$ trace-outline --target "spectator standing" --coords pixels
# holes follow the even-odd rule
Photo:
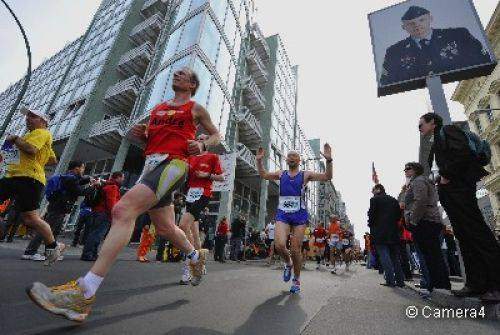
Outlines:
[[[225,246],[227,242],[227,236],[229,229],[227,222],[227,218],[223,217],[217,228],[217,230],[215,240],[215,245],[214,260],[223,263],[225,262],[225,257],[224,252]]]
[[[461,297],[479,295],[484,302],[500,302],[500,246],[485,221],[479,208],[476,193],[476,183],[489,173],[482,167],[489,161],[485,155],[477,151],[473,151],[469,145],[471,134],[467,135],[459,127],[452,125],[443,126],[443,119],[435,113],[427,113],[419,119],[419,130],[424,135],[433,135],[433,143],[429,160],[430,167],[434,159],[439,169],[438,187],[439,199],[449,218],[456,236],[459,242],[464,262],[467,280],[463,289],[452,293]]]
[[[401,215],[401,211],[398,201],[394,198],[386,194],[385,188],[379,184],[374,186],[372,191],[374,196],[370,199],[370,207],[368,213],[370,232],[383,269],[386,282],[382,285],[394,287],[395,286],[404,287],[404,276],[400,262],[400,250],[399,246],[400,240],[398,225]]]
[[[122,172],[113,172],[110,179],[104,183],[104,185],[97,186],[100,190],[100,194],[96,204],[92,204],[92,212],[89,227],[89,231],[85,245],[81,256],[81,260],[88,261],[95,261],[97,258],[99,245],[105,236],[110,227],[111,219],[111,213],[113,208],[120,199],[120,187],[124,179],[124,176]]]
[[[241,214],[232,222],[231,226],[230,253],[230,259],[234,261],[241,261],[242,247],[243,239],[245,238],[246,226],[245,218],[243,214]]]
[[[416,162],[406,163],[404,170],[406,176],[410,181],[405,197],[405,216],[408,227],[418,248],[422,254],[428,271],[429,278],[426,278],[427,285],[426,289],[431,292],[436,288],[451,290],[451,286],[446,264],[441,251],[441,242],[440,238],[442,229],[441,219],[437,204],[438,201],[435,187],[429,178],[423,176],[424,170],[422,165]]]
[[[45,193],[48,203],[47,212],[43,218],[49,225],[52,231],[54,238],[58,237],[65,223],[66,216],[71,213],[75,203],[79,197],[85,195],[87,185],[91,183],[90,177],[82,177],[85,170],[85,164],[79,161],[73,161],[69,163],[67,173],[62,175],[56,175],[49,179]],[[45,257],[37,253],[43,239],[42,234],[36,233],[26,249],[21,258],[25,260],[45,261]],[[62,261],[62,256],[58,259]]]
[[[91,211],[91,207],[89,206],[83,201],[80,205],[79,215],[77,223],[75,228],[73,241],[72,242],[72,247],[76,247],[79,244],[85,244],[86,236],[86,231],[85,227],[88,226],[88,222],[90,218]],[[82,233],[83,230],[83,237]]]

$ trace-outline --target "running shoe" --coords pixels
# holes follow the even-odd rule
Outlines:
[[[21,257],[22,260],[33,260],[34,256],[35,255],[23,254]]]
[[[201,249],[197,252],[199,253],[199,257],[197,262],[196,263],[190,262],[189,267],[190,265],[191,271],[191,283],[194,287],[195,286],[199,285],[202,279],[203,272],[203,268],[205,264],[208,251],[207,249]]]
[[[56,248],[52,249],[46,249],[45,251],[45,255],[46,259],[44,264],[45,266],[49,266],[58,261],[60,257],[63,253],[66,247],[64,243],[57,243],[57,244]]]
[[[300,292],[300,281],[295,279],[292,281],[292,285],[290,289],[290,293],[295,294]]]
[[[289,282],[291,278],[292,267],[291,263],[290,265],[285,265],[284,267],[283,278],[284,282]]]
[[[95,296],[89,299],[85,299],[82,288],[78,285],[76,281],[71,281],[60,286],[48,287],[39,282],[32,283],[32,286],[27,288],[26,291],[31,300],[37,305],[48,312],[65,317],[69,320],[77,322],[83,322],[88,316],[91,310],[92,303],[95,301]]]
[[[46,257],[37,253],[38,254],[33,255],[33,256],[32,260],[35,261],[45,261],[46,259]],[[61,255],[60,257],[62,257]]]
[[[191,279],[190,269],[188,265],[186,264],[184,264],[183,267],[183,272],[182,277],[179,283],[181,285],[188,285]]]

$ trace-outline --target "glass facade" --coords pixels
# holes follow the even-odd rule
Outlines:
[[[179,3],[172,20],[172,26],[168,40],[164,47],[160,50],[161,58],[158,70],[150,85],[150,91],[145,108],[141,110],[140,114],[147,114],[156,104],[174,97],[171,88],[173,72],[184,66],[192,67],[200,77],[200,86],[194,98],[198,103],[207,108],[215,125],[219,128],[220,133],[225,135],[230,113],[234,105],[232,99],[240,51],[241,41],[246,20],[245,1],[215,0],[184,0]]]
[[[33,71],[30,82],[22,103],[32,108],[47,112],[47,108],[53,99],[62,80],[64,74],[67,70],[70,63],[74,56],[77,49],[81,42],[81,38],[67,45],[63,50],[44,62]],[[0,94],[0,120],[2,120],[8,112],[16,99],[23,83],[22,79]],[[17,112],[13,117],[7,129],[7,133],[16,134],[21,134],[25,132],[25,117]]]

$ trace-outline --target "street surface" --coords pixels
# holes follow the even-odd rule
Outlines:
[[[426,305],[438,307],[432,303],[422,300],[414,290],[389,288],[378,285],[383,280],[375,271],[366,269],[360,265],[353,266],[350,272],[341,271],[339,275],[333,275],[326,271],[316,271],[312,262],[302,276],[302,294],[293,296],[288,293],[289,285],[281,282],[281,269],[265,266],[263,262],[221,263],[208,262],[208,274],[200,286],[196,287],[178,285],[181,264],[137,263],[134,259],[134,250],[130,247],[122,254],[98,293],[94,310],[86,323],[79,325],[51,315],[37,307],[27,299],[24,288],[36,280],[49,284],[59,284],[70,279],[75,279],[86,272],[90,265],[77,259],[78,248],[70,250],[64,261],[50,268],[44,267],[41,263],[19,260],[25,241],[15,241],[14,244],[0,244],[0,334],[135,334],[187,334],[208,335],[231,334],[416,334],[500,334],[500,324],[496,321],[478,319],[474,320],[442,320],[422,318],[408,319],[405,315],[406,308],[413,305],[421,308]]]

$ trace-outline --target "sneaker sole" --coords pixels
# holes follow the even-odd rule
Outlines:
[[[32,292],[31,287],[27,287],[25,290],[28,296],[32,302],[40,308],[52,314],[63,317],[68,320],[75,322],[80,323],[84,322],[87,316],[87,315],[77,313],[58,308],[57,308],[51,304],[47,303],[42,299]]]

